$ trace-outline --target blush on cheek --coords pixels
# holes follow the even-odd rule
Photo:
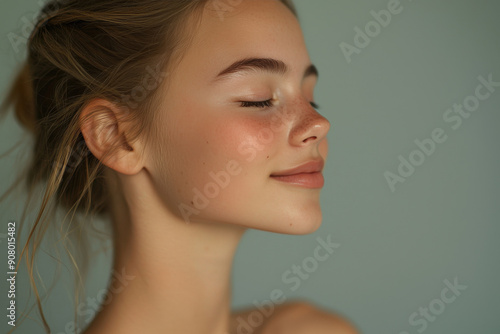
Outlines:
[[[279,134],[277,131],[273,131],[270,119],[271,118],[261,119],[246,119],[235,124],[233,124],[226,130],[229,143],[228,152],[232,158],[242,162],[242,164],[246,165],[259,162],[266,159],[266,158],[276,145],[275,144]]]
[[[251,116],[240,114],[234,114],[220,113],[221,117],[200,117],[191,123],[192,127],[186,130],[186,134],[173,140],[175,157],[169,157],[175,160],[167,164],[168,182],[174,187],[165,190],[172,195],[177,207],[181,207],[184,215],[196,219],[214,219],[224,212],[228,213],[228,208],[238,211],[242,210],[241,205],[248,206],[248,196],[259,192],[255,189],[260,189],[268,181],[266,164],[268,158],[276,149],[276,142],[280,134],[271,130],[270,117]]]

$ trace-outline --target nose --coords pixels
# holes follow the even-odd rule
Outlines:
[[[325,138],[330,128],[330,122],[325,117],[320,114],[307,102],[300,105],[300,112],[290,133],[290,143],[294,146],[305,146],[320,142]]]

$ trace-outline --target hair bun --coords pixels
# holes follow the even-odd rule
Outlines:
[[[4,112],[11,106],[13,106],[16,117],[22,126],[33,134],[36,132],[36,114],[34,106],[33,85],[29,64],[26,62],[17,75],[6,98],[3,102],[1,108]]]

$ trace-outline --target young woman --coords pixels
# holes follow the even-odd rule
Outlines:
[[[258,316],[252,308],[231,314],[231,266],[238,243],[248,228],[288,234],[309,234],[319,227],[322,217],[319,198],[323,182],[322,171],[328,150],[326,137],[330,124],[315,108],[313,93],[318,74],[308,55],[301,30],[292,3],[284,0],[204,0],[75,0],[51,3],[47,6],[30,39],[28,61],[10,93],[7,105],[14,105],[19,119],[34,135],[35,149],[28,177],[30,187],[45,181],[46,189],[39,217],[32,228],[25,253],[29,266],[34,264],[31,255],[49,223],[48,214],[53,206],[86,218],[95,213],[112,221],[114,246],[114,271],[121,274],[121,280],[112,280],[109,285],[109,300],[86,329],[84,334],[119,333],[245,334],[250,333],[356,333],[354,326],[341,317],[300,301],[272,305],[272,314]],[[79,232],[90,224],[90,220],[67,219],[68,228]],[[247,319],[245,327],[239,319]]]

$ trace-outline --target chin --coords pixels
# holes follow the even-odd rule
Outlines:
[[[305,235],[313,233],[321,226],[322,218],[321,212],[318,218],[318,215],[313,215],[308,217],[303,220],[292,223],[293,224],[288,226],[287,231],[283,232],[285,233],[296,235]]]
[[[310,234],[315,232],[321,225],[323,217],[322,212],[319,201],[315,200],[305,202],[301,205],[296,205],[292,208],[293,207],[288,208],[288,216],[283,226],[287,229],[284,233],[300,235]]]
[[[323,217],[319,199],[318,196],[299,196],[277,196],[273,194],[273,196],[246,201],[240,197],[229,199],[223,198],[219,201],[215,201],[199,216],[193,216],[193,221],[218,222],[223,224],[236,225],[246,228],[283,234],[298,235],[304,235],[314,233],[321,225]]]
[[[313,209],[308,208],[289,210],[284,209],[276,215],[270,215],[271,219],[261,220],[265,223],[258,226],[249,226],[256,229],[282,234],[299,235],[305,235],[313,233],[321,226],[322,220],[322,213],[319,206]]]

